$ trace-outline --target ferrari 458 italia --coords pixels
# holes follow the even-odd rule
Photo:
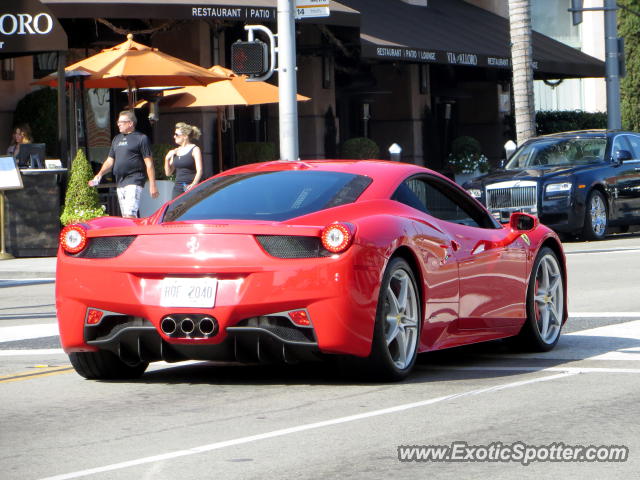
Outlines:
[[[378,379],[402,380],[412,369],[418,353],[508,337],[529,348],[544,351],[555,347],[567,316],[565,259],[558,236],[527,213],[513,212],[509,224],[501,225],[480,203],[443,175],[418,166],[393,161],[335,161],[273,162],[238,167],[210,178],[143,219],[105,217],[63,228],[57,262],[56,301],[62,344],[77,372],[87,378],[132,378],[142,375],[150,362],[194,360],[293,362],[337,356],[353,360]]]

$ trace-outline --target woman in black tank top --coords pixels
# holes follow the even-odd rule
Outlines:
[[[202,165],[202,156],[200,148],[191,141],[200,138],[201,132],[197,127],[181,122],[176,124],[174,136],[175,142],[179,147],[169,151],[165,157],[165,162],[164,166],[166,175],[176,174],[175,184],[173,190],[173,199],[199,183],[201,179],[203,170]]]

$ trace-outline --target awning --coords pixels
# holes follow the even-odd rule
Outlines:
[[[38,0],[1,0],[0,5],[0,57],[31,55],[35,53],[54,51],[66,51],[68,46],[66,33],[50,10]]]
[[[215,19],[229,21],[237,21],[259,23],[271,23],[276,22],[277,16],[276,0],[41,0],[60,18],[129,18],[162,19]],[[330,17],[306,19],[304,22],[355,26],[359,26],[359,13],[337,1],[331,0],[330,5]]]
[[[419,62],[489,68],[511,68],[510,35],[509,20],[460,0],[429,0],[426,7],[413,5],[397,0],[340,0],[347,5],[361,13],[361,41],[363,57],[412,62]],[[576,49],[534,31],[533,45],[534,75],[538,78],[604,77],[605,69],[603,62]]]

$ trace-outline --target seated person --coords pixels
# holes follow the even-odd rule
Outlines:
[[[28,124],[20,124],[15,127],[12,133],[11,141],[6,153],[14,158],[17,158],[20,151],[21,145],[28,144],[32,143],[33,139],[32,137],[31,130]]]

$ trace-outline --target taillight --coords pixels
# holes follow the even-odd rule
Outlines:
[[[306,310],[296,310],[288,312],[289,317],[295,325],[303,327],[307,327],[311,326],[311,322],[308,314]]]
[[[86,229],[82,226],[78,224],[72,224],[64,227],[60,234],[60,244],[65,251],[72,254],[78,253],[84,249],[87,244],[87,238]]]
[[[353,229],[351,226],[341,223],[336,223],[326,226],[323,230],[321,236],[322,246],[331,253],[339,253],[343,252],[349,248],[353,240]]]
[[[105,313],[101,310],[90,308],[87,310],[86,323],[90,325],[95,325],[99,324],[104,314]]]

